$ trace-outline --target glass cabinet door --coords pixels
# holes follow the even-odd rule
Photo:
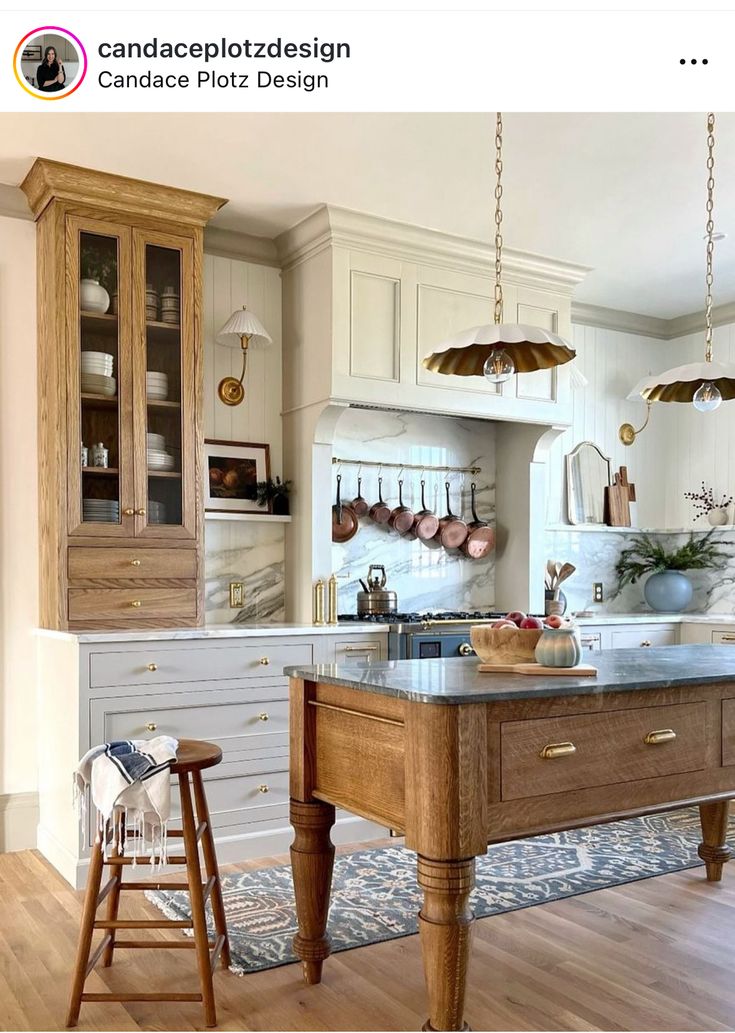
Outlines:
[[[69,431],[68,480],[68,525],[70,534],[109,537],[132,535],[134,529],[133,498],[130,357],[130,228],[99,221],[68,217],[66,226],[68,265],[66,326],[67,332],[67,416]]]
[[[141,415],[136,427],[136,533],[145,537],[194,538],[196,534],[194,400],[193,250],[191,239],[134,230],[134,308],[136,352],[134,363],[136,382],[136,409]]]

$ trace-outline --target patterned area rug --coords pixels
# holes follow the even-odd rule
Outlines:
[[[674,812],[491,846],[485,856],[477,859],[477,882],[472,901],[475,917],[485,917],[701,865],[696,852],[701,836],[697,809]],[[333,952],[415,934],[421,898],[415,879],[415,854],[400,846],[363,850],[336,858],[329,923]],[[223,886],[234,972],[244,974],[288,964],[296,960],[290,944],[297,928],[290,865],[223,876]],[[146,896],[170,919],[190,918],[188,892],[146,891]]]

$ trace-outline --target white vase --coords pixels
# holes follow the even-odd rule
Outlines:
[[[80,280],[80,306],[83,311],[95,312],[103,314],[107,312],[110,302],[110,298],[108,293],[104,287],[100,285],[99,280],[88,278]]]
[[[718,508],[708,511],[707,518],[711,526],[725,526],[728,522],[728,511],[727,506],[723,508]]]

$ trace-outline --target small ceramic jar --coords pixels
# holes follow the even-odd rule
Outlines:
[[[99,468],[107,468],[109,464],[109,450],[101,443],[97,443],[92,446],[91,455],[92,466]]]
[[[581,645],[577,628],[573,627],[545,628],[536,646],[535,654],[536,661],[543,666],[561,668],[578,666],[581,660]]]
[[[87,467],[89,464],[89,460],[88,449],[83,443],[81,446],[81,463],[82,467]]]

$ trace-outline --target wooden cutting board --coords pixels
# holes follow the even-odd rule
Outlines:
[[[627,467],[621,466],[619,471],[614,476],[613,484],[605,488],[605,507],[606,513],[605,518],[608,525],[616,527],[631,527],[630,502],[636,502],[635,485],[628,481],[627,472]]]
[[[597,668],[589,664],[580,664],[574,667],[561,668],[544,666],[533,662],[526,663],[504,664],[488,664],[482,663],[478,666],[478,670],[483,673],[508,673],[535,676],[542,675],[574,677],[587,676],[596,676],[598,672]]]

